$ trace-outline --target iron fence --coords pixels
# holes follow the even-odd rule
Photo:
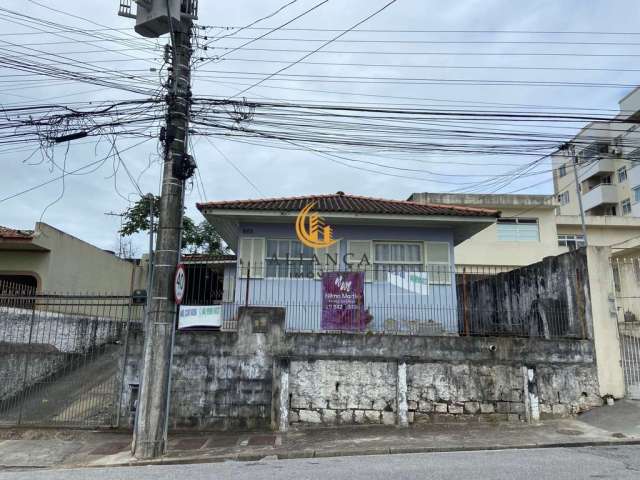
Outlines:
[[[142,307],[133,304],[130,296],[37,294],[9,288],[4,284],[0,289],[0,393],[0,424],[11,425],[115,426],[118,422],[122,380],[121,373],[127,352],[126,347],[128,336],[132,329],[141,329]]]
[[[285,307],[286,313],[286,330],[292,332],[362,332],[416,335],[495,335],[554,338],[565,337],[586,338],[587,333],[583,279],[577,271],[560,272],[561,286],[540,279],[541,272],[528,267],[508,269],[501,267],[454,267],[450,265],[394,264],[353,265],[321,264],[308,259],[267,261],[259,264],[227,264],[216,267],[215,282],[204,277],[212,276],[210,264],[192,264],[186,278],[192,289],[189,305],[218,304],[222,306],[223,328],[235,329],[239,306]],[[339,274],[343,282],[361,282],[358,286],[352,285],[343,298],[334,298],[346,292],[332,292],[331,281],[336,282]]]
[[[632,250],[626,250],[617,251],[617,255],[611,258],[611,269],[615,299],[615,313],[617,317],[622,361],[627,396],[631,398],[640,399],[640,255]]]

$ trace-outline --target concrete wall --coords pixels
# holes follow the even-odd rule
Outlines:
[[[561,336],[573,336],[577,338],[591,338],[591,312],[589,304],[590,292],[588,279],[587,258],[584,248],[559,256],[546,258],[538,263],[486,278],[467,275],[463,285],[458,278],[458,289],[467,293],[458,296],[466,299],[466,309],[462,308],[461,325],[468,323],[471,334],[505,334],[543,336],[547,338]]]
[[[611,255],[611,249],[607,247],[587,247],[587,253],[589,268],[589,280],[593,294],[591,298],[591,307],[593,315],[593,330],[595,351],[598,362],[597,370],[601,396],[610,395],[616,398],[624,397],[625,388],[621,357],[620,341],[617,322],[617,313],[615,307],[615,299],[611,269],[609,259]]]
[[[171,427],[204,429],[253,428],[267,425],[283,430],[291,424],[320,425],[379,423],[404,425],[414,421],[473,420],[517,420],[527,418],[526,395],[530,393],[523,372],[534,370],[541,413],[564,415],[586,410],[600,403],[592,342],[585,340],[555,340],[484,337],[437,337],[400,335],[284,333],[284,311],[275,309],[251,307],[241,312],[239,332],[176,332],[172,374]],[[121,407],[125,419],[132,400],[128,384],[139,384],[139,360],[142,354],[142,341],[132,340],[125,372],[125,397]]]

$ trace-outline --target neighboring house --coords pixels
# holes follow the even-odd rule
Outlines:
[[[411,194],[408,201],[446,205],[455,205],[467,207],[500,209],[501,215],[497,222],[458,245],[455,249],[456,264],[459,270],[467,266],[470,273],[480,267],[500,267],[509,268],[529,265],[549,256],[555,256],[568,250],[560,247],[554,212],[556,205],[553,196],[543,195],[470,194],[429,193],[425,192]]]
[[[316,331],[320,329],[322,305],[322,273],[328,271],[364,271],[364,300],[367,311],[367,328],[378,331],[387,328],[398,330],[415,328],[414,322],[453,332],[458,330],[457,317],[456,284],[452,272],[454,268],[454,247],[494,223],[500,214],[494,209],[439,205],[426,205],[405,201],[387,200],[338,194],[268,199],[210,202],[196,205],[232,249],[238,253],[238,278],[235,290],[235,303],[240,304],[286,307],[287,329]],[[296,235],[295,224],[299,212],[310,203],[314,203],[314,210],[333,231],[333,238],[338,241],[327,248],[314,250],[301,244]],[[234,273],[228,268],[226,275]]]
[[[640,135],[638,121],[640,117],[640,86],[619,101],[619,114],[610,121],[600,121],[589,123],[570,142],[575,151],[577,162],[576,168],[586,220],[588,241],[594,245],[615,245],[626,248],[640,245],[640,149]],[[554,192],[558,201],[558,233],[580,241],[582,237],[578,196],[575,183],[574,160],[572,151],[565,149],[552,154]]]
[[[11,282],[35,288],[40,292],[75,293],[130,294],[134,279],[135,264],[121,259],[110,252],[105,251],[42,222],[37,222],[34,230],[16,230],[0,226],[0,281]]]
[[[495,267],[503,269],[528,265],[539,261],[548,256],[555,256],[584,246],[584,238],[582,234],[581,219],[579,215],[557,215],[558,203],[552,195],[474,194],[457,194],[424,192],[411,194],[408,201],[486,208],[495,208],[501,210],[501,215],[496,224],[480,232],[456,247],[455,253],[458,270],[467,266],[469,272],[478,267]],[[625,254],[637,256],[640,243],[640,217],[585,216],[588,239],[591,246],[612,246],[614,255],[621,255]]]

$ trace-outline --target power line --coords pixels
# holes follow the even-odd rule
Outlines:
[[[245,93],[251,89],[278,75],[280,75],[286,70],[294,66],[312,55],[326,46],[334,42],[370,19],[376,16],[383,11],[396,2],[398,0],[392,0],[381,8],[371,14],[351,27],[347,29],[330,39],[326,41],[316,49],[312,51],[295,61],[290,63],[284,67],[262,79],[238,93],[229,98],[236,97]]]

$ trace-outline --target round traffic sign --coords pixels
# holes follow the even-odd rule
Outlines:
[[[181,263],[177,265],[174,281],[174,293],[175,302],[178,306],[182,303],[186,290],[186,273],[185,269],[184,264]]]

